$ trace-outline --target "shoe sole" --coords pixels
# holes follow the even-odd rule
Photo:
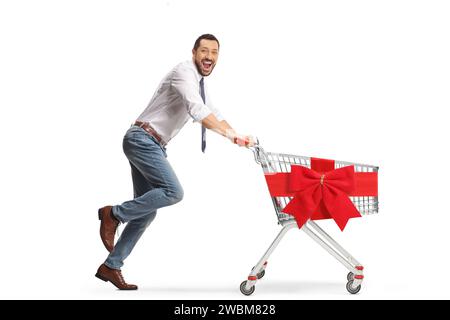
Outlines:
[[[111,284],[113,284],[117,289],[122,290],[137,290],[137,288],[132,288],[126,289],[128,288],[122,288],[122,289],[115,284],[98,273],[96,273],[95,276],[96,277],[105,282],[111,282]]]

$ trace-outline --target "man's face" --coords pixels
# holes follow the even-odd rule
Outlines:
[[[210,75],[216,64],[218,58],[219,50],[218,43],[213,40],[202,39],[198,48],[192,51],[193,55],[193,59],[196,65],[199,72],[202,76],[206,76]]]

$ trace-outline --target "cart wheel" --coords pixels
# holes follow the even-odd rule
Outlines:
[[[360,285],[355,288],[352,287],[353,283],[353,279],[351,280],[349,280],[346,286],[347,291],[352,294],[356,294],[360,291],[361,287],[361,285]]]
[[[351,272],[350,271],[347,275],[347,280],[350,281],[354,279],[354,274]]]
[[[253,285],[249,290],[245,290],[247,289],[245,288],[247,283],[247,281],[243,281],[240,286],[240,289],[241,293],[247,296],[250,296],[255,290],[255,286]]]
[[[263,270],[257,274],[257,278],[259,279],[263,278],[265,274],[265,270]]]

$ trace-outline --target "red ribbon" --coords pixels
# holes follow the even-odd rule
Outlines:
[[[282,196],[293,197],[292,199],[282,211],[294,216],[300,229],[309,219],[315,220],[322,219],[333,218],[341,230],[344,229],[349,219],[361,216],[348,196],[377,196],[377,172],[354,172],[354,167],[350,166],[334,169],[334,161],[325,159],[311,158],[311,169],[298,165],[292,165],[290,173],[265,174],[271,196]]]

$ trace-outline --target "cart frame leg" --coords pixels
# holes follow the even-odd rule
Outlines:
[[[353,274],[351,286],[352,289],[356,289],[360,284],[361,286],[364,277],[363,272],[363,266],[347,251],[312,220],[310,220],[300,228],[310,237],[343,265]],[[283,227],[275,239],[262,257],[252,269],[245,286],[245,290],[250,290],[256,283],[258,279],[257,274],[266,268],[267,262],[268,259],[288,231],[298,225],[294,219],[283,223]]]
[[[358,287],[362,282],[364,277],[363,274],[363,266],[351,255],[340,245],[330,236],[313,221],[309,220],[301,229],[329,253],[345,266],[349,271],[353,273],[353,279],[352,288]]]
[[[287,232],[298,225],[295,221],[290,221],[285,224],[279,233],[265,253],[259,261],[252,270],[248,277],[245,288],[246,290],[250,290],[251,287],[254,286],[258,279],[257,275],[260,271],[264,270],[268,259],[280,242]]]

